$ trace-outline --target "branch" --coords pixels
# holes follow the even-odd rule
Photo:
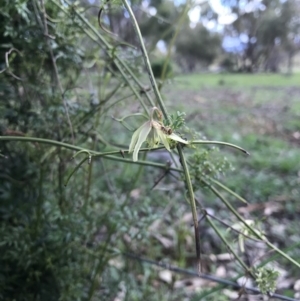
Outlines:
[[[262,294],[259,289],[251,287],[244,286],[232,281],[224,279],[214,276],[207,274],[202,274],[204,273],[199,274],[191,270],[181,268],[165,263],[156,261],[146,258],[140,257],[134,254],[128,253],[123,253],[124,256],[133,260],[134,260],[146,263],[151,265],[155,265],[161,267],[161,268],[169,270],[179,274],[183,274],[208,280],[221,284],[224,287],[228,286],[237,289],[241,289],[245,291],[254,293],[255,294]],[[269,296],[275,299],[289,301],[297,301],[296,299],[274,293]]]
[[[196,251],[198,263],[198,272],[201,273],[201,252],[200,239],[200,235],[198,217],[193,188],[187,164],[182,148],[180,144],[178,144],[177,149],[180,157],[181,165],[182,165],[186,184],[189,195],[189,199],[193,218],[195,237]]]
[[[135,162],[130,159],[120,158],[122,157],[112,156],[115,154],[121,154],[120,150],[116,151],[104,152],[103,153],[76,146],[66,143],[58,141],[47,139],[31,137],[7,136],[0,136],[0,141],[17,141],[30,142],[34,142],[53,145],[59,147],[61,147],[82,153],[88,154],[92,157],[103,157],[110,160],[133,164],[156,167],[163,169],[167,169],[181,173],[182,171],[181,169],[173,167],[169,167],[168,164],[162,164],[149,161],[137,161]],[[156,148],[143,148],[139,150],[143,152],[152,151],[156,151],[165,147],[158,147]],[[129,153],[129,150],[122,150],[122,153]],[[79,154],[74,154],[73,158],[78,155]]]
[[[70,119],[68,108],[64,97],[64,93],[60,79],[56,62],[51,45],[49,41],[50,38],[48,30],[47,20],[47,16],[45,7],[44,0],[41,0],[41,10],[43,15],[44,23],[44,33],[49,50],[50,55],[54,70],[57,82],[60,92],[63,102],[63,104],[66,114],[70,129],[72,138],[73,145],[75,142],[74,137],[74,133],[72,123]]]
[[[168,114],[161,96],[156,82],[153,74],[148,54],[141,34],[140,29],[133,12],[127,0],[122,0],[123,3],[127,10],[129,14],[134,27],[134,29],[136,33],[139,40],[141,46],[141,50],[143,55],[146,67],[150,80],[153,89],[159,106],[165,118],[168,119]]]
[[[249,155],[251,154],[242,148],[236,145],[230,143],[219,141],[214,141],[198,140],[194,140],[196,141],[191,141],[190,144],[209,144],[222,145],[237,149],[237,150],[241,151],[246,154]]]

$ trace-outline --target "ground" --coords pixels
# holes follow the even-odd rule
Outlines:
[[[277,74],[195,74],[178,76],[172,81],[165,85],[163,91],[167,106],[170,112],[182,111],[186,112],[186,120],[187,124],[209,140],[219,140],[239,145],[249,152],[249,157],[221,146],[219,154],[226,156],[234,168],[221,178],[221,181],[248,201],[248,205],[233,200],[234,207],[247,219],[254,220],[263,230],[268,239],[278,246],[283,249],[290,247],[289,254],[298,262],[300,257],[298,226],[300,207],[299,199],[300,195],[300,147],[300,74],[289,76]],[[297,268],[290,265],[284,260],[279,260],[275,269],[280,271],[281,283],[280,292],[290,296],[294,296],[293,286],[299,274]],[[221,203],[212,195],[208,193],[196,192],[200,199],[203,206],[212,210],[216,216],[230,224],[230,215]],[[210,233],[203,233],[202,240],[204,251],[215,254],[227,252],[226,248],[220,246],[221,242],[210,238],[208,243],[206,237],[212,234],[206,229]],[[248,264],[253,265],[263,257],[266,257],[266,250],[254,244],[248,244]],[[223,264],[221,260],[213,269],[226,277],[231,275],[230,263]]]

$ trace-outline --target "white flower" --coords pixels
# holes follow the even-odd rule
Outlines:
[[[138,161],[138,153],[142,145],[148,138],[148,142],[150,147],[156,147],[161,141],[168,151],[170,151],[169,139],[186,144],[188,144],[188,142],[177,135],[173,133],[171,129],[166,127],[160,122],[153,119],[153,114],[155,110],[159,110],[154,106],[151,113],[151,119],[145,123],[135,131],[132,137],[131,142],[129,148],[129,152],[133,152],[133,161]]]

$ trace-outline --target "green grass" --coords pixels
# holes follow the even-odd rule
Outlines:
[[[248,218],[262,221],[269,239],[283,248],[293,244],[294,240],[299,240],[299,230],[297,226],[300,210],[299,200],[300,196],[300,159],[300,139],[297,134],[300,130],[300,83],[300,73],[290,77],[271,74],[197,74],[181,76],[174,79],[175,85],[165,86],[164,92],[170,112],[178,110],[186,112],[186,122],[189,127],[194,129],[210,140],[219,140],[239,145],[251,153],[249,157],[225,147],[220,147],[219,155],[227,157],[234,169],[229,171],[219,180],[231,189],[246,199],[248,203],[259,209],[249,212]],[[206,208],[213,208],[220,219],[228,220],[228,213],[219,200],[213,195],[203,189],[195,193],[204,195],[202,205]],[[246,206],[227,194],[222,192],[237,209]],[[297,271],[283,260],[279,260],[280,264],[290,271],[290,275],[297,275]],[[284,231],[280,234],[273,230],[273,226],[284,225]],[[267,206],[271,208],[279,207],[278,211],[265,215]],[[295,258],[299,258],[299,254],[294,250],[289,253]],[[222,78],[223,85],[218,84]],[[203,146],[203,150],[211,147]]]
[[[206,73],[204,74],[199,74],[183,75],[176,77],[175,81],[180,88],[194,89],[198,89],[201,87],[224,86],[227,87],[253,87],[257,86],[262,87],[288,87],[299,86],[300,82],[300,73],[294,74],[289,76],[282,74],[240,74],[242,73],[234,74],[216,74]]]
[[[299,106],[300,90],[296,87],[300,82],[300,73],[289,77],[278,74],[196,74],[177,77],[174,81],[180,84],[165,88],[167,98],[174,110],[183,110],[187,113],[186,121],[189,126],[200,132],[210,140],[219,140],[237,144],[249,151],[251,155],[247,157],[222,147],[220,153],[229,158],[235,168],[235,172],[230,172],[221,180],[252,203],[262,203],[280,196],[296,201],[300,196],[298,171],[300,170],[300,139],[293,135],[300,130],[300,117]],[[287,203],[289,213],[292,207],[296,211],[300,209],[293,203]],[[224,85],[219,85],[220,78],[224,81]],[[212,199],[207,202],[211,204],[216,202]]]

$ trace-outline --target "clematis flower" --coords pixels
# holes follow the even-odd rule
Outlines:
[[[153,114],[155,110],[159,111],[155,106],[151,112],[151,119],[145,123],[135,131],[132,137],[131,142],[129,148],[129,152],[133,152],[133,161],[138,161],[138,153],[143,143],[147,140],[150,147],[154,147],[161,143],[163,144],[168,151],[170,151],[170,147],[169,142],[170,139],[174,141],[180,142],[184,144],[188,144],[188,142],[172,132],[171,128],[166,128],[162,123],[153,119]],[[161,112],[160,115],[161,117]]]

